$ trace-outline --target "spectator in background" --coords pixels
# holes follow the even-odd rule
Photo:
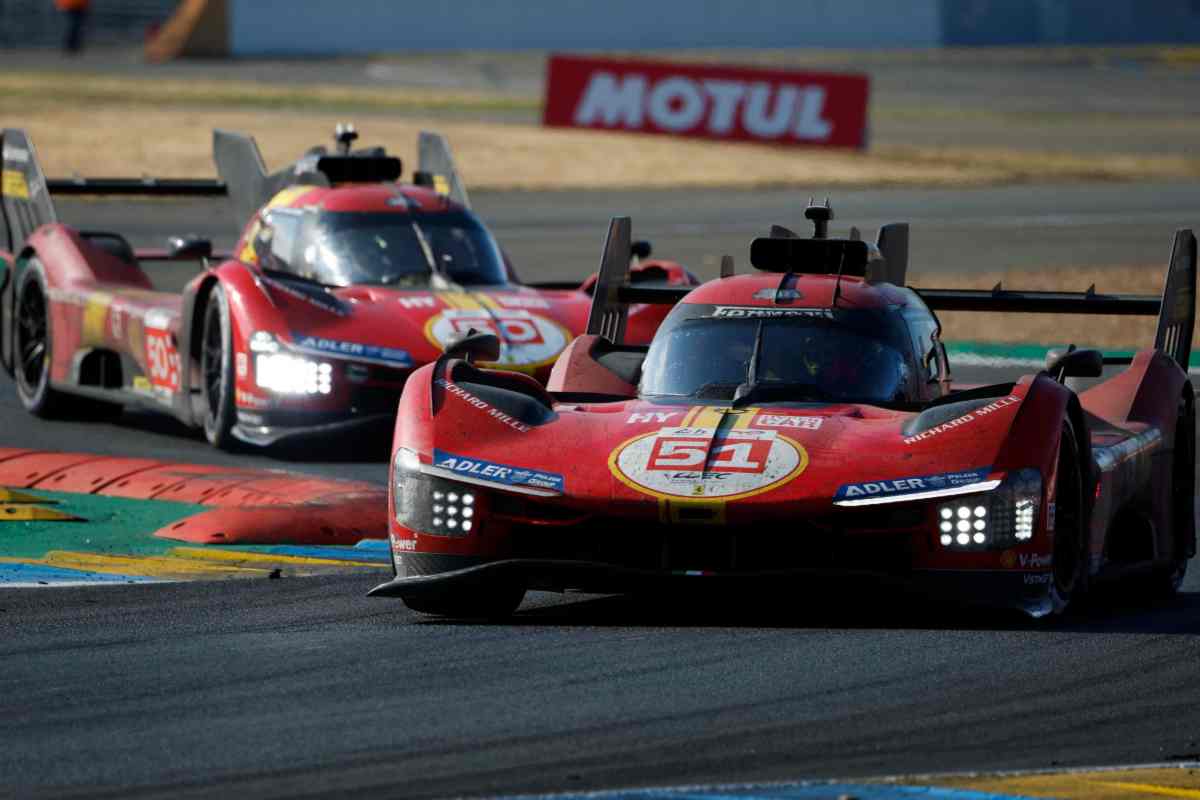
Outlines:
[[[63,45],[64,52],[72,55],[77,54],[83,49],[83,36],[89,4],[89,0],[54,0],[56,7],[66,16],[66,30]]]

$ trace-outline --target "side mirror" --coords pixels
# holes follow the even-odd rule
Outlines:
[[[479,331],[473,328],[450,342],[445,349],[444,356],[451,358],[459,358],[472,362],[476,361],[489,362],[497,361],[500,357],[501,345],[500,340],[496,335]]]
[[[1073,345],[1067,350],[1052,350],[1047,353],[1045,370],[1053,377],[1061,382],[1070,377],[1088,378],[1098,377],[1102,375],[1104,366],[1103,355],[1099,350],[1091,349],[1074,349]]]
[[[633,241],[631,248],[631,255],[639,259],[644,259],[649,257],[652,252],[652,246],[650,242],[646,240]]]
[[[213,248],[211,240],[192,235],[168,238],[167,249],[169,258],[173,260],[201,260],[211,258],[213,252]]]

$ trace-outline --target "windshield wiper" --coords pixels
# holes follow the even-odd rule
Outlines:
[[[758,386],[757,376],[758,366],[762,344],[763,330],[763,322],[760,318],[757,324],[752,354],[748,366],[748,380],[737,387],[730,405],[735,408],[749,401]]]

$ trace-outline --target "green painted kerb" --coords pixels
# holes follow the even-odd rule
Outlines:
[[[152,555],[168,552],[182,543],[153,537],[153,532],[176,521],[212,509],[202,505],[154,500],[150,501],[92,495],[44,491],[35,489],[30,494],[56,502],[55,508],[82,518],[87,522],[69,521],[16,521],[0,523],[0,557],[39,558],[54,550],[103,554],[138,555]]]

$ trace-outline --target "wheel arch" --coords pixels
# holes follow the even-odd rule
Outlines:
[[[179,337],[179,351],[186,359],[185,368],[180,371],[180,390],[177,413],[187,424],[195,426],[200,415],[193,394],[194,377],[199,370],[204,312],[213,290],[221,281],[215,273],[205,274],[194,286],[190,286],[184,292]]]
[[[1191,460],[1187,473],[1193,486],[1195,482],[1195,461],[1196,457],[1195,438],[1195,393],[1190,380],[1184,380],[1181,393],[1184,409],[1183,415],[1188,421],[1188,430],[1187,434],[1190,438],[1190,446],[1188,450]],[[1185,524],[1185,529],[1177,535],[1176,545],[1182,547],[1182,551],[1185,558],[1189,559],[1195,556],[1197,549],[1194,490],[1187,491],[1187,496],[1192,497],[1190,514],[1184,514]],[[1174,450],[1178,454],[1178,447]]]

